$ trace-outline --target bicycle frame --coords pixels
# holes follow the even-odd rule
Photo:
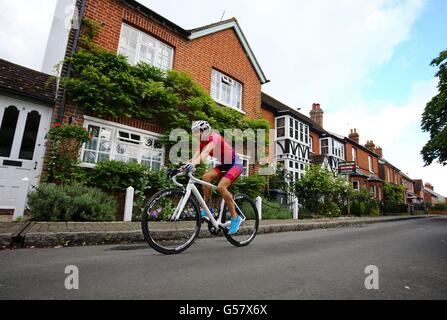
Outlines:
[[[221,205],[220,212],[217,220],[215,219],[197,187],[196,188],[196,184],[200,184],[211,188],[215,190],[217,187],[204,181],[198,179],[193,176],[191,172],[187,174],[190,179],[186,188],[181,184],[177,182],[176,178],[178,175],[173,177],[172,179],[175,184],[183,189],[185,189],[185,193],[170,220],[174,221],[178,220],[192,194],[198,201],[200,206],[205,210],[206,214],[209,219],[211,224],[217,229],[228,229],[231,224],[231,220],[222,225],[223,212],[225,207],[225,201],[223,198]],[[236,209],[241,216],[242,220],[245,221],[246,217],[237,205],[233,199]]]

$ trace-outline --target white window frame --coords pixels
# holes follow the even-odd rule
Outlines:
[[[352,183],[352,187],[354,191],[360,191],[360,181],[358,180],[353,180]],[[357,184],[357,188],[355,188],[355,184]]]
[[[368,160],[369,170],[371,173],[374,173],[373,165],[373,161],[372,156],[368,156]]]
[[[369,190],[372,195],[374,195],[375,199],[377,196],[377,189],[376,185],[371,185],[370,188],[370,190]]]
[[[276,127],[276,139],[286,139],[288,134],[287,132],[288,124],[288,119],[285,117],[279,117],[275,119],[276,123],[275,125]],[[281,136],[281,138],[278,134],[278,131],[282,129],[283,131],[284,129],[284,135]],[[284,120],[284,126],[279,126],[278,124],[280,120]]]
[[[238,154],[239,157],[243,162],[244,171],[241,176],[247,177],[250,176],[250,161],[251,157],[240,154]]]
[[[344,144],[335,139],[330,137],[325,137],[327,138],[321,138],[320,141],[320,154],[325,155],[332,156],[345,161],[345,157]],[[324,140],[328,141],[327,146],[323,147],[323,141],[326,141]],[[323,153],[323,148],[328,148],[327,149],[327,153]]]
[[[211,95],[216,102],[220,104],[245,114],[243,110],[243,94],[244,86],[238,81],[228,76],[213,68],[211,76]],[[226,101],[223,98],[223,94],[224,88],[229,88],[230,101]],[[237,87],[240,91],[237,96]]]
[[[107,129],[111,131],[110,152],[102,152],[105,154],[109,154],[109,160],[123,161],[118,159],[117,158],[118,154],[116,150],[118,142],[118,138],[119,132],[128,133],[131,135],[137,135],[141,138],[139,146],[137,143],[133,146],[138,146],[139,150],[138,151],[137,162],[141,164],[143,160],[143,152],[152,149],[156,152],[161,152],[161,161],[152,161],[148,167],[152,169],[152,163],[160,163],[160,170],[164,167],[166,150],[164,145],[162,148],[150,148],[143,145],[145,138],[150,138],[159,141],[162,135],[152,132],[131,127],[108,121],[87,116],[84,116],[84,128],[88,129],[89,126],[94,126]],[[80,157],[82,167],[94,168],[98,162],[99,152],[99,142],[96,150],[90,150],[93,152],[97,152],[95,163],[91,163],[83,162],[85,152],[90,151],[86,149],[86,142],[82,145]],[[126,156],[124,157],[128,158],[130,157]],[[139,142],[135,140],[134,142]]]
[[[145,32],[139,30],[124,22],[123,21],[121,29],[119,45],[118,49],[118,53],[126,56],[130,64],[135,65],[141,62],[145,62],[163,70],[172,70],[174,58],[175,50],[173,47],[157,39],[151,35]],[[141,47],[144,45],[143,40],[143,35],[149,38],[155,43],[153,58],[152,64],[141,57]],[[123,40],[123,33],[125,28],[129,28],[133,32],[137,32],[137,40],[136,49],[131,48],[125,45]],[[169,65],[166,67],[156,63],[160,57],[160,51],[167,48],[170,53],[170,58]],[[134,60],[132,62],[129,56],[127,56],[125,51],[131,51],[135,56]]]

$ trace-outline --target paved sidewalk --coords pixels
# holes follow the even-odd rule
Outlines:
[[[138,222],[126,223],[122,222],[92,223],[60,222],[61,223],[41,222],[19,222],[15,223],[0,223],[0,247],[6,248],[12,245],[16,247],[47,247],[62,246],[85,245],[139,242],[144,241],[141,231],[141,224]],[[424,218],[432,216],[423,215],[425,216],[402,216],[380,217],[364,217],[360,218],[346,217],[333,219],[327,218],[323,219],[301,220],[264,220],[260,222],[259,234],[310,230],[345,227],[357,225]],[[200,236],[202,238],[211,236],[207,230],[206,225],[203,225]],[[165,225],[160,225],[160,230],[168,233],[170,232]]]

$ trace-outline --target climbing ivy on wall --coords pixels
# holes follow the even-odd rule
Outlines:
[[[248,129],[269,129],[269,123],[263,119],[255,120],[249,119],[241,113],[229,108],[219,106],[188,74],[173,70],[163,71],[144,62],[134,66],[129,64],[125,56],[116,54],[105,50],[93,44],[92,40],[98,31],[97,24],[87,19],[83,24],[83,33],[82,46],[73,57],[69,59],[73,69],[72,77],[63,79],[68,94],[72,101],[85,110],[90,110],[101,116],[124,117],[152,121],[167,129],[167,133],[176,128],[189,128],[192,121],[200,119],[209,121],[213,128],[220,131],[227,128]]]

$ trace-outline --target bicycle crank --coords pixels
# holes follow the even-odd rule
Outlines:
[[[221,231],[221,229],[218,229],[214,227],[210,222],[208,225],[208,229],[211,234],[215,236],[219,235]]]

